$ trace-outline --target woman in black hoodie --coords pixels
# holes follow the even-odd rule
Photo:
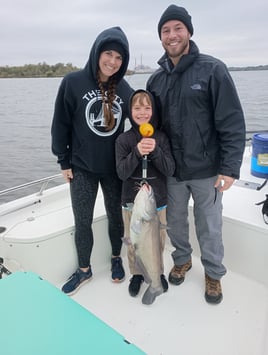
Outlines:
[[[167,195],[166,176],[172,176],[175,170],[175,163],[171,151],[169,141],[165,133],[157,129],[157,121],[155,115],[154,100],[150,93],[144,90],[136,90],[130,98],[130,121],[132,126],[130,130],[121,134],[116,141],[116,165],[118,176],[123,180],[122,193],[122,209],[125,231],[125,237],[128,238],[129,234],[129,226],[132,212],[131,207],[137,193],[137,183],[142,181],[142,163],[143,155],[147,155],[148,163],[147,174],[147,178],[154,191],[159,218],[162,224],[166,224],[166,213]],[[136,296],[144,279],[135,266],[135,253],[132,246],[128,246],[128,254],[129,268],[132,275],[129,286],[129,292],[131,296]],[[149,123],[154,127],[154,134],[149,138],[143,138],[139,130],[140,124]],[[164,292],[168,290],[168,284],[165,278],[163,261],[162,259],[161,271],[162,269],[161,280]],[[165,230],[161,229],[161,244],[163,252],[165,241]]]
[[[119,134],[123,132],[125,119],[128,115],[128,106],[129,98],[133,90],[123,78],[127,70],[129,59],[129,47],[127,38],[120,27],[114,27],[105,30],[98,35],[91,49],[89,59],[84,69],[66,75],[62,81],[56,98],[54,115],[52,125],[52,151],[57,157],[64,177],[70,184],[71,197],[75,223],[75,241],[78,257],[79,268],[70,278],[61,290],[67,294],[74,294],[82,284],[90,280],[92,275],[90,260],[93,244],[92,222],[95,203],[99,184],[102,188],[108,220],[108,227],[110,240],[112,247],[112,281],[117,282],[123,281],[125,274],[120,256],[123,236],[123,226],[120,201],[121,189],[121,182],[117,177],[115,165],[115,141]]]

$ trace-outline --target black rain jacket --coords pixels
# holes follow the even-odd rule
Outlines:
[[[225,64],[213,57],[199,53],[199,49],[194,42],[190,40],[190,49],[189,54],[183,56],[174,68],[166,52],[158,63],[161,67],[148,79],[147,88],[152,94],[156,103],[162,128],[167,134],[171,142],[172,150],[176,163],[175,177],[181,181],[206,178],[220,174],[233,177],[238,179],[245,145],[245,121],[240,101],[232,79]]]

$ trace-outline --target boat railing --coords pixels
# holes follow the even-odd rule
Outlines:
[[[268,127],[267,129],[255,130],[247,130],[246,133],[247,134],[263,133],[268,133]]]
[[[41,184],[41,186],[36,195],[41,197],[45,189],[46,190],[49,183],[63,177],[62,174],[57,174],[55,175],[54,175],[36,180],[26,183],[13,187],[5,189],[1,191],[0,192],[0,196],[9,194],[15,192],[20,191],[23,189],[30,188]]]
[[[46,190],[49,183],[61,178],[63,178],[62,174],[58,174],[43,178],[29,182],[16,186],[2,190],[0,192],[0,197],[4,195],[12,194],[12,193],[20,191],[27,188],[31,188],[40,184],[41,184],[41,186],[39,190],[36,194],[36,196],[42,196],[44,191]],[[246,145],[250,145],[250,144],[252,140],[252,136],[256,133],[268,133],[268,130],[247,130],[246,133]]]

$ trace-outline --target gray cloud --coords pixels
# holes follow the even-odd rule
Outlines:
[[[45,61],[49,64],[54,64],[59,62],[70,63],[82,67],[87,60],[91,45],[100,31],[111,26],[120,25],[129,38],[131,56],[129,68],[131,68],[142,59],[143,63],[155,67],[157,62],[163,51],[157,32],[157,23],[163,11],[173,1],[159,0],[152,2],[140,0],[133,1],[119,0],[99,0],[93,2],[89,0],[45,0],[4,0],[1,7],[0,18],[1,27],[0,36],[1,53],[0,60],[0,65],[20,65]],[[179,6],[185,6],[191,15],[195,31],[193,38],[202,52],[213,55],[223,60],[228,66],[261,65],[268,64],[268,45],[266,40],[268,33],[266,14],[268,13],[268,0],[256,0],[252,2],[246,2],[242,0],[227,0],[216,4],[214,0],[189,0],[179,2]]]

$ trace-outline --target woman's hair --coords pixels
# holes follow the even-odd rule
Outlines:
[[[100,79],[99,73],[97,74],[98,84],[101,91],[102,99],[103,114],[105,119],[105,123],[106,129],[107,131],[111,131],[113,128],[115,124],[115,120],[114,115],[112,110],[113,104],[113,102],[116,96],[116,80],[114,77],[110,77],[108,81],[108,83],[107,92],[105,96],[105,90],[103,84]]]
[[[131,106],[135,104],[136,103],[140,104],[142,107],[144,104],[144,100],[148,105],[152,106],[152,104],[151,100],[150,95],[146,92],[141,91],[134,94],[131,101]]]

